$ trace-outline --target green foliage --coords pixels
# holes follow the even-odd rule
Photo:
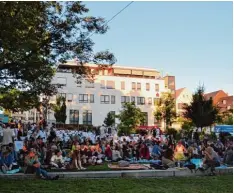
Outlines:
[[[78,1],[72,2],[47,1],[21,2],[16,2],[4,1],[0,3],[0,24],[1,28],[0,43],[0,105],[5,103],[9,98],[9,101],[14,101],[14,96],[6,94],[16,91],[15,89],[20,91],[19,95],[25,99],[14,102],[13,107],[6,105],[8,109],[18,110],[23,106],[30,109],[35,98],[41,94],[48,96],[54,95],[57,90],[56,85],[52,85],[51,82],[56,70],[57,63],[63,63],[67,60],[77,58],[78,64],[74,74],[78,80],[83,76],[93,76],[83,64],[88,62],[92,62],[98,64],[112,65],[116,60],[113,54],[107,51],[94,53],[93,49],[94,43],[90,38],[92,33],[102,34],[106,33],[108,28],[104,19],[99,17],[87,16],[89,10],[83,3]]]
[[[159,121],[165,121],[167,126],[171,126],[171,125],[176,117],[175,103],[175,99],[172,97],[171,93],[163,93],[157,104],[156,109],[154,113],[155,118]]]
[[[66,115],[66,101],[64,97],[59,96],[58,98],[57,96],[56,103],[56,104],[52,106],[53,112],[54,110],[54,114],[56,121],[56,122],[61,123],[65,123],[66,121],[67,116]]]
[[[190,105],[185,105],[184,108],[185,112],[184,113],[184,117],[192,121],[194,125],[198,128],[202,128],[205,127],[210,126],[215,123],[218,114],[218,110],[214,105],[213,107],[213,102],[211,98],[207,100],[204,97],[204,88],[203,86],[199,86],[193,97],[192,101]]]
[[[30,95],[30,93],[22,91],[16,89],[12,89],[0,94],[0,106],[4,108],[13,112],[26,111],[33,108],[34,107],[39,105],[39,97],[35,95]]]
[[[233,110],[231,109],[227,111],[219,114],[218,117],[217,123],[220,124],[229,125],[233,125]]]
[[[118,126],[118,130],[119,134],[125,133],[123,134],[128,135],[134,132],[137,128],[144,120],[143,115],[142,117],[142,113],[140,109],[141,108],[136,107],[135,103],[124,103],[121,110],[119,115],[115,116],[120,120],[120,124]]]
[[[107,116],[104,121],[105,126],[110,127],[108,126],[113,126],[115,123],[115,114],[114,116],[113,112],[109,112],[107,115]]]

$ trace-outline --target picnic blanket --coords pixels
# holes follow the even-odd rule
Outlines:
[[[148,167],[144,165],[138,164],[131,164],[127,167],[120,167],[119,165],[115,164],[108,164],[108,166],[110,169],[117,170],[143,170],[148,169]]]
[[[154,164],[160,164],[158,165],[162,164],[161,160],[149,160],[144,159],[140,160],[130,160],[130,163],[136,163],[134,164],[141,163]]]
[[[16,169],[12,170],[6,172],[6,174],[13,174],[17,173],[21,171],[21,168]],[[0,170],[0,174],[3,174],[2,170],[1,172]]]

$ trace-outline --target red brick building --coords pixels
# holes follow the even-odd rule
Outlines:
[[[227,96],[229,95],[222,90],[218,90],[220,91],[217,91],[205,94],[204,96],[206,99],[207,100],[211,98],[212,98],[213,102],[214,105],[218,105],[217,104],[221,98],[225,97],[229,97]]]
[[[205,94],[204,96],[207,100],[211,98],[213,99],[213,104],[217,106],[218,108],[219,106],[220,112],[225,112],[225,111],[233,109],[233,96],[227,96],[229,95],[222,90],[218,90],[220,91],[217,91]]]

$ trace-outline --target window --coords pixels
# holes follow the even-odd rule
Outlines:
[[[146,83],[146,91],[149,91],[150,89],[150,83]]]
[[[143,119],[141,123],[142,126],[148,126],[148,113],[146,112],[142,112]]]
[[[226,104],[226,100],[223,100],[223,104],[225,105]]]
[[[67,79],[64,77],[57,77],[57,84],[61,86],[66,86],[67,82]]]
[[[137,97],[137,104],[140,105],[144,105],[145,103],[145,98],[143,97]]]
[[[150,96],[148,99],[148,105],[152,105],[152,98]]]
[[[125,90],[125,82],[123,81],[121,81],[121,90]]]
[[[134,102],[135,104],[135,97],[133,96],[131,96],[131,102]]]
[[[101,80],[101,83],[100,88],[106,89],[105,88],[105,80]]]
[[[94,103],[94,94],[90,94],[90,103]]]
[[[70,112],[69,119],[71,120],[69,120],[70,124],[79,124],[79,111],[77,110],[70,110]]]
[[[155,91],[158,92],[159,92],[159,84],[155,84]]]
[[[67,95],[67,99],[70,103],[73,99],[73,94],[69,93]]]
[[[111,95],[111,104],[115,104],[115,96],[113,95]]]
[[[134,82],[132,82],[132,90],[136,90],[136,83]]]
[[[154,98],[154,106],[160,105],[159,104],[159,99],[158,98]]]
[[[125,103],[130,102],[130,97],[128,96],[121,96],[121,103]]]
[[[107,81],[107,83],[106,88],[109,89],[115,89],[115,82],[113,81]]]
[[[82,103],[88,103],[88,94],[79,94],[79,102]]]
[[[87,110],[83,112],[83,124],[86,125],[92,125],[92,111],[89,111]]]
[[[141,83],[137,83],[137,90],[141,90]]]
[[[101,104],[109,104],[110,102],[109,95],[101,95]]]
[[[85,88],[94,88],[94,82],[95,81],[91,80],[86,79],[85,82]]]

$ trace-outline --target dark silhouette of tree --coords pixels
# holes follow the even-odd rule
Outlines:
[[[109,112],[107,115],[107,116],[104,121],[105,126],[108,127],[113,126],[115,123],[115,114],[114,116],[113,112]]]
[[[66,102],[65,97],[58,96],[56,99],[56,104],[52,105],[52,108],[54,112],[54,116],[56,120],[56,122],[60,123],[64,123],[65,124],[67,116],[66,115]]]
[[[183,114],[185,118],[186,118],[192,121],[192,123],[198,128],[196,129],[201,128],[201,129],[204,127],[210,126],[216,122],[218,113],[218,108],[213,105],[213,101],[212,98],[206,100],[204,96],[204,88],[203,86],[199,86],[195,93],[193,94],[192,101],[190,105],[185,104],[183,108],[185,111]]]

